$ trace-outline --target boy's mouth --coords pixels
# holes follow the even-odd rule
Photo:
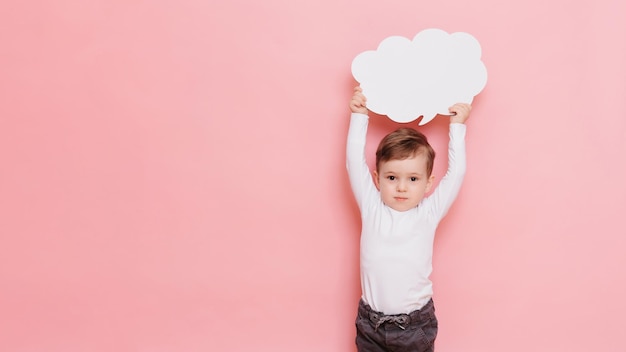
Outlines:
[[[398,201],[405,201],[409,199],[405,197],[394,197],[394,199],[396,199]]]

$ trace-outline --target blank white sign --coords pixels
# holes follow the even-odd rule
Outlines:
[[[361,87],[366,98],[368,109],[379,114],[386,115],[394,121],[404,123],[413,121],[423,115],[420,126],[430,121],[438,114],[449,114],[448,108],[457,102],[471,103],[476,95],[482,91],[487,81],[487,70],[481,59],[481,47],[477,40],[468,33],[458,32],[450,34],[440,29],[428,29],[420,32],[411,40],[400,36],[388,37],[381,42],[376,50],[365,51],[355,57],[352,63],[352,74]]]

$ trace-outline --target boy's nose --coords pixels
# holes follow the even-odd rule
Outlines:
[[[397,186],[397,190],[400,191],[404,191],[406,190],[406,186],[404,182],[398,182]]]

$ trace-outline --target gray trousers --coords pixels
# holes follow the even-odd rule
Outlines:
[[[438,324],[435,314],[434,304],[432,298],[424,307],[408,314],[386,315],[372,310],[370,306],[360,300],[356,322],[357,335],[356,339],[357,351],[362,352],[385,352],[389,351],[400,352],[433,352],[435,339],[437,334]]]

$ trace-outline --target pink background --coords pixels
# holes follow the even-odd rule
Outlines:
[[[350,193],[344,165],[344,149],[353,81],[349,69],[353,57],[391,35],[410,37],[427,28],[469,32],[480,41],[490,80],[477,98],[468,128],[468,176],[457,202],[441,226],[436,242],[433,279],[440,326],[437,351],[624,351],[623,319],[626,312],[626,229],[623,212],[626,208],[626,122],[623,105],[626,97],[626,6],[622,0],[572,1],[413,0],[233,1],[97,1],[62,0],[33,2],[3,1],[0,11],[0,351],[354,351],[354,318],[360,291],[358,279],[358,211]],[[397,126],[384,117],[372,116],[368,150],[370,156],[380,137]],[[447,125],[441,117],[423,127],[438,151],[445,149]],[[439,179],[447,166],[444,156],[434,166]]]

